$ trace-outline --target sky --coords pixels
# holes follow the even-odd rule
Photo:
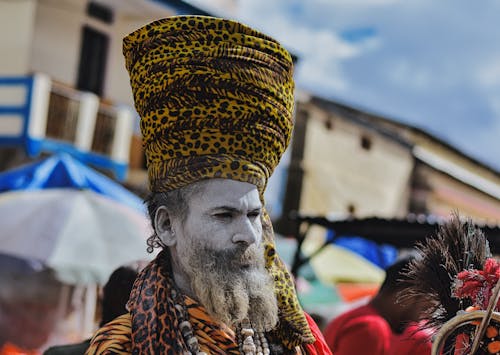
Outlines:
[[[229,1],[203,0],[188,0],[193,4],[224,17],[230,16],[274,37],[299,57],[295,75],[297,87],[318,96],[421,128],[473,158],[499,171],[500,165],[500,0],[469,1],[464,0],[236,0],[231,13],[214,6]]]

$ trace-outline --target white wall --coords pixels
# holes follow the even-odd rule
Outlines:
[[[106,79],[105,96],[111,100],[129,105],[133,107],[133,100],[131,88],[130,88],[128,72],[126,71],[124,58],[122,52],[122,40],[127,34],[147,23],[149,19],[135,20],[127,18],[117,17],[115,21],[113,38],[110,42],[108,66],[107,78]]]
[[[30,70],[29,66],[33,29],[34,16],[36,5],[36,0],[30,0],[26,1],[0,1],[0,46],[1,50],[0,61],[0,76],[11,75],[26,75]]]
[[[36,15],[36,30],[34,34],[33,49],[31,60],[31,65],[34,71],[38,71],[46,73],[56,80],[73,87],[75,86],[77,77],[81,43],[81,33],[82,25],[85,19],[85,13],[84,0],[80,3],[76,2],[45,0],[40,0]]]
[[[112,7],[114,14],[114,23],[107,24],[86,15],[86,1],[82,0],[65,1],[55,0],[40,0],[36,16],[36,30],[33,45],[33,52],[31,65],[34,70],[47,73],[57,80],[75,88],[77,82],[81,45],[82,26],[88,25],[93,28],[108,35],[109,39],[109,48],[106,67],[103,94],[104,98],[115,102],[133,106],[132,95],[122,53],[122,40],[127,34],[151,21],[174,14],[163,7],[152,16],[149,8],[144,7],[144,13],[137,12],[134,16],[123,14],[120,7]],[[123,4],[125,9],[127,4]]]
[[[349,205],[354,205],[356,217],[368,217],[372,216],[389,217],[395,217],[405,215],[407,210],[408,187],[413,167],[413,158],[409,150],[372,131],[366,130],[339,117],[331,117],[333,126],[331,130],[326,129],[324,123],[328,116],[326,112],[310,110],[311,115],[307,125],[303,165],[304,171],[304,178],[300,209],[302,213],[328,215],[336,213],[342,214],[346,213]],[[368,136],[372,142],[371,150],[363,150],[360,145],[360,139],[362,135]]]

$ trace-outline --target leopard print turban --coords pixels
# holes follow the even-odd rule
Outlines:
[[[124,38],[123,50],[134,96],[136,109],[141,117],[141,128],[147,161],[150,185],[152,192],[166,192],[206,178],[227,178],[254,184],[263,193],[269,177],[278,163],[289,142],[292,129],[293,93],[292,62],[290,54],[275,40],[244,25],[233,21],[203,16],[175,16],[150,23]]]

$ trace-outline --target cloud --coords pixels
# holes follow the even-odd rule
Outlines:
[[[500,53],[497,55],[495,55],[483,64],[477,68],[477,79],[480,86],[487,88],[500,88]]]

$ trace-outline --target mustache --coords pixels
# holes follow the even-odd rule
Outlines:
[[[211,260],[214,267],[220,266],[222,268],[231,270],[233,268],[260,268],[264,263],[263,248],[252,245],[248,246],[235,246],[234,248],[221,250],[215,250],[204,247],[203,254]]]

